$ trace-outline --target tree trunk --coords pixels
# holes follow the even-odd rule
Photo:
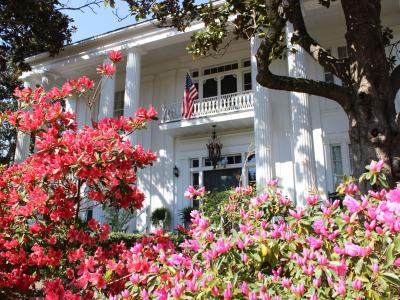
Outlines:
[[[390,78],[390,69],[386,57],[380,21],[380,0],[342,0],[342,6],[345,14],[347,31],[345,36],[347,41],[349,56],[349,66],[348,75],[344,83],[352,89],[352,99],[349,99],[351,105],[344,109],[349,117],[349,133],[356,167],[355,175],[361,174],[364,170],[364,166],[372,160],[380,159],[384,161],[390,169],[390,183],[393,187],[395,182],[400,181],[400,158],[399,127],[396,123],[395,94]]]

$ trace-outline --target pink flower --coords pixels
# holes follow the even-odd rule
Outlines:
[[[124,298],[129,298],[129,291],[126,289],[121,292],[121,296]]]
[[[346,195],[344,201],[343,199],[343,203],[351,213],[355,213],[358,212],[361,206],[359,202],[355,199],[348,195]]]
[[[293,286],[291,289],[291,290],[293,294],[297,296],[301,296],[305,292],[305,288],[304,284],[300,284],[296,286]]]
[[[308,205],[315,205],[317,204],[319,199],[318,195],[309,195],[306,199]]]
[[[301,207],[297,207],[296,211],[294,211],[290,209],[289,210],[289,214],[293,217],[298,220],[301,219],[304,213],[304,209]]]
[[[224,296],[224,300],[228,300],[232,299],[232,283],[230,282],[229,281],[223,295]]]
[[[384,162],[385,161],[381,160],[377,162],[373,160],[372,160],[369,166],[370,173],[371,172],[375,174],[378,173],[383,169],[384,165]]]
[[[321,277],[313,279],[313,282],[312,283],[315,288],[319,288],[322,283],[322,278]]]
[[[323,243],[324,242],[320,239],[317,239],[311,236],[307,238],[308,244],[309,242],[310,247],[316,250],[322,247]]]
[[[379,273],[379,265],[377,263],[373,263],[375,264],[372,264],[372,273],[373,271],[375,275]]]
[[[362,284],[361,280],[357,279],[356,279],[352,282],[352,286],[355,290],[359,291],[357,290],[361,290],[362,286]]]
[[[316,292],[315,292],[311,295],[310,300],[318,300],[318,297]]]
[[[400,203],[400,189],[392,189],[394,190],[390,190],[386,195],[387,200],[391,202],[393,202]]]
[[[191,199],[197,197],[197,196],[202,197],[205,195],[205,187],[200,188],[196,190],[193,186],[189,186],[186,191],[185,190],[184,197],[187,199]]]
[[[346,242],[345,245],[344,249],[344,253],[350,256],[354,256],[352,257],[359,256],[365,256],[369,255],[372,251],[373,250],[369,247],[364,248],[360,246],[354,244],[350,242]]]
[[[249,300],[257,300],[257,293],[254,291],[250,293],[249,296]]]
[[[122,58],[121,53],[120,51],[115,51],[113,50],[108,53],[108,57],[113,63],[117,63],[121,61]]]
[[[273,180],[269,180],[267,183],[267,186],[271,188],[276,188],[278,186],[279,180],[280,179],[271,179]]]
[[[248,284],[245,282],[243,282],[240,286],[240,288],[242,292],[244,295],[248,295],[249,291]]]
[[[290,288],[291,284],[290,278],[289,280],[287,277],[283,277],[282,280],[282,286],[284,286],[286,288]]]
[[[339,281],[338,285],[335,285],[336,292],[340,295],[343,296],[346,294],[346,286],[345,282],[343,278],[342,277]]]

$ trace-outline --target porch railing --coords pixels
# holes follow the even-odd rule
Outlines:
[[[206,98],[195,100],[193,104],[193,109],[192,118],[197,118],[215,115],[223,113],[241,111],[251,110],[254,108],[253,95],[252,91],[244,91],[246,92],[241,92]],[[167,123],[182,120],[182,102],[175,102],[177,103],[166,104],[162,106],[161,123]]]

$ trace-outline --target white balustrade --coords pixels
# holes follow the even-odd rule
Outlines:
[[[253,95],[253,91],[244,91],[246,92],[241,92],[206,98],[195,100],[192,107],[193,111],[191,119],[232,112],[251,110],[254,108]],[[161,123],[165,123],[182,120],[182,102],[175,102],[177,103],[166,104],[162,106],[162,114]]]

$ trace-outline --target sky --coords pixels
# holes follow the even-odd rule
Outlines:
[[[113,9],[106,7],[101,2],[100,7],[94,6],[93,7],[94,12],[86,7],[83,12],[78,10],[76,11],[63,11],[75,20],[74,21],[73,25],[77,27],[77,31],[72,34],[72,42],[76,42],[88,38],[129,25],[133,25],[135,21],[134,17],[129,17],[120,22],[117,17],[113,13]],[[119,16],[126,16],[129,12],[128,6],[122,1],[118,1],[116,8]],[[85,2],[84,0],[70,0],[70,6],[76,6]]]

